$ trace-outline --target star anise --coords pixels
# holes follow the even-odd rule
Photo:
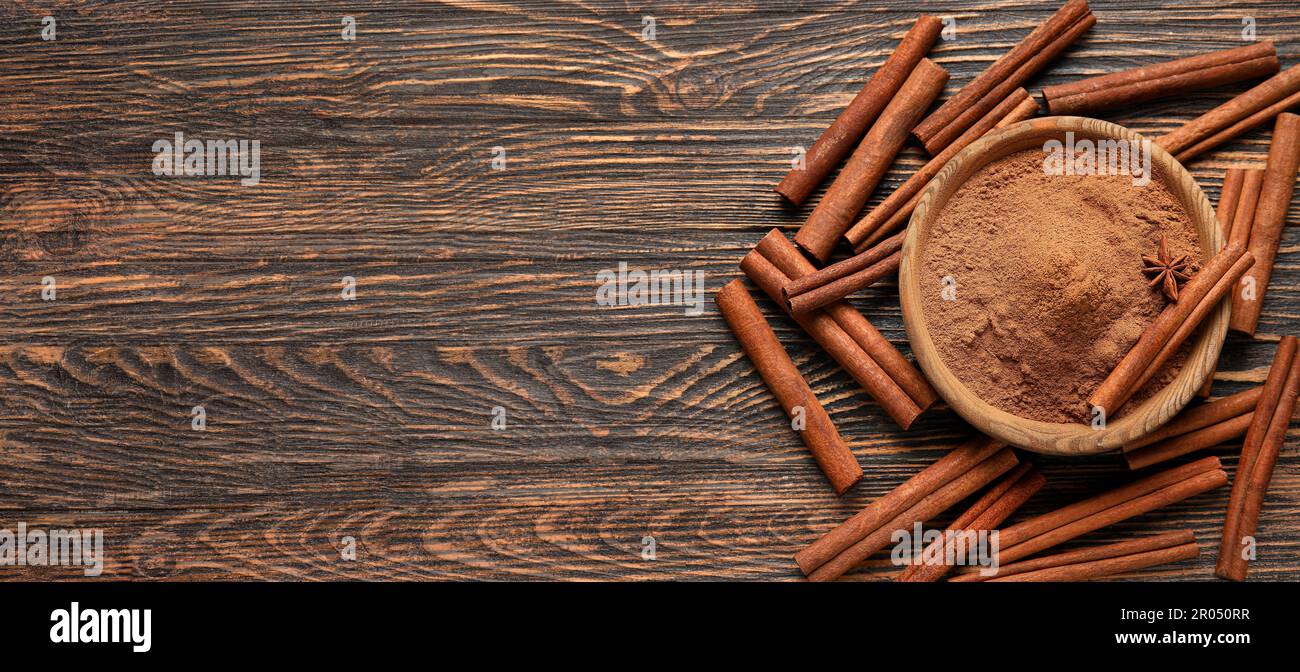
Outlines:
[[[1190,275],[1184,271],[1190,266],[1191,262],[1188,255],[1182,255],[1175,259],[1171,258],[1168,250],[1166,238],[1162,236],[1159,243],[1156,256],[1145,255],[1141,256],[1144,263],[1143,271],[1151,278],[1149,286],[1160,285],[1163,292],[1172,303],[1178,301],[1179,283],[1189,281]]]

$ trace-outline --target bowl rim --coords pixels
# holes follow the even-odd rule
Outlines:
[[[932,225],[952,194],[982,167],[1013,152],[1022,143],[1034,139],[1064,138],[1067,131],[1097,139],[1113,139],[1148,143],[1152,162],[1192,218],[1204,257],[1209,258],[1225,244],[1213,206],[1187,169],[1155,142],[1130,129],[1107,121],[1075,116],[1047,116],[1014,123],[985,135],[957,153],[925,188],[910,219],[903,245],[899,276],[900,300],[904,325],[914,356],[938,393],[964,419],[985,434],[1019,447],[1045,454],[1072,455],[1094,454],[1118,448],[1157,429],[1184,408],[1215,368],[1226,334],[1231,306],[1230,296],[1225,298],[1197,332],[1190,357],[1172,382],[1135,408],[1130,408],[1118,419],[1102,423],[1101,427],[1079,423],[1052,423],[1024,418],[997,408],[976,396],[948,367],[938,355],[926,325],[920,299],[917,258]]]

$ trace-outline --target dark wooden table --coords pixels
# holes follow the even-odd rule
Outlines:
[[[764,301],[775,327],[869,473],[862,484],[838,501],[720,319],[710,295],[736,274],[737,259],[771,227],[795,228],[806,213],[782,206],[770,189],[787,169],[791,146],[811,144],[921,11],[956,17],[958,34],[931,53],[953,75],[949,95],[1005,51],[1060,3],[828,2],[665,3],[504,1],[463,8],[424,2],[14,2],[0,10],[0,526],[103,528],[109,578],[187,579],[797,579],[791,553],[940,455],[969,431],[945,408],[903,434],[814,344]],[[1293,3],[1095,1],[1098,25],[1034,86],[1242,44],[1243,16],[1294,65],[1300,52],[1300,7]],[[1299,330],[1300,231],[1286,230],[1257,341],[1229,340],[1215,391],[1224,394],[1262,380],[1279,334]],[[1293,428],[1262,517],[1256,579],[1300,579],[1300,462]],[[261,184],[245,188],[236,177],[165,177],[152,173],[153,143],[181,131],[191,138],[260,140]],[[630,268],[704,270],[709,290],[703,315],[689,317],[681,306],[600,307],[594,300],[600,270]],[[1227,489],[1086,536],[1084,543],[1190,525],[1204,548],[1200,560],[1141,573],[1149,579],[1209,580]],[[1042,511],[1131,478],[1115,454],[1088,459],[1041,459],[1050,483],[1026,511]],[[1229,98],[1238,85],[1106,115],[1141,131],[1164,132]],[[1263,128],[1198,160],[1190,167],[1213,200],[1228,165],[1263,165],[1270,133]],[[892,341],[906,346],[892,282],[855,300]],[[0,567],[0,579],[81,578],[80,568]],[[909,148],[872,201],[878,201],[922,162]],[[893,570],[879,555],[854,578],[886,579]],[[40,38],[46,13],[56,16],[56,40]],[[343,16],[355,16],[356,40],[343,40]],[[356,278],[355,300],[342,299],[344,277]],[[55,279],[55,300],[42,300],[43,278]],[[193,429],[194,407],[202,405],[207,429]],[[495,407],[505,410],[506,428],[492,428]]]

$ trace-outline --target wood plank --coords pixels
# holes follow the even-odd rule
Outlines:
[[[700,470],[716,471],[741,483],[745,472],[762,482],[787,476],[820,497],[825,483],[754,370],[734,349],[708,345],[674,350],[652,345],[438,348],[405,343],[393,346],[209,346],[105,347],[7,346],[0,349],[0,383],[9,393],[0,413],[1,509],[109,507],[160,508],[301,501],[345,503],[353,498],[384,497],[396,503],[420,501],[449,481],[501,478],[639,479],[642,467],[655,465],[666,479]],[[889,419],[824,355],[802,341],[790,351],[854,451],[874,475],[866,490],[904,479],[971,431],[953,413],[938,407],[908,432],[882,431]],[[1223,371],[1215,394],[1227,394],[1262,381],[1271,358],[1271,347],[1249,347],[1251,369]],[[1101,470],[1122,470],[1123,462],[1114,453],[1089,460],[1043,460],[1059,466],[1069,487],[1081,488]],[[205,428],[198,432],[191,424],[194,406],[203,406]],[[490,424],[497,407],[504,409],[507,427],[495,430]],[[1287,493],[1300,484],[1278,476],[1274,492]]]
[[[92,4],[64,11],[57,41],[0,54],[4,84],[25,87],[54,85],[52,98],[18,100],[5,111],[14,120],[41,125],[53,115],[111,109],[126,96],[143,111],[165,117],[191,110],[196,96],[219,104],[212,110],[260,118],[308,108],[321,125],[334,118],[389,118],[534,120],[660,117],[771,117],[831,113],[843,106],[915,18],[916,5],[904,2],[747,3],[739,6],[676,2],[635,9],[622,3],[513,1],[454,7],[408,1],[363,7],[341,3],[304,7],[292,2],[170,2],[165,12],[140,1]],[[1048,77],[1088,74],[1240,44],[1241,13],[1206,0],[1199,2],[1094,2],[1099,24]],[[982,6],[939,3],[928,9],[957,20],[957,37],[934,50],[935,61],[954,72],[953,91],[1003,53],[1060,4],[1047,2],[1004,2]],[[1291,3],[1275,0],[1250,5],[1262,38],[1289,35],[1300,19]],[[42,12],[32,8],[0,28],[5,41],[30,41],[39,34]],[[340,19],[346,14],[358,18],[358,40],[342,41]],[[656,17],[655,40],[642,39],[642,16]]]
[[[0,28],[12,50],[0,49],[0,80],[19,91],[41,86],[40,96],[18,96],[2,110],[0,201],[11,215],[0,222],[0,259],[69,258],[438,258],[449,247],[469,253],[475,247],[539,255],[539,244],[503,245],[497,231],[582,231],[584,244],[611,220],[637,222],[654,239],[667,228],[796,225],[802,216],[783,209],[769,189],[783,171],[792,145],[807,145],[857,90],[864,75],[892,49],[887,36],[906,27],[915,9],[898,2],[869,10],[840,2],[802,10],[795,3],[727,8],[664,5],[666,27],[648,59],[670,56],[685,69],[725,72],[739,83],[711,105],[707,82],[665,88],[642,82],[657,97],[675,97],[680,114],[667,103],[628,104],[628,72],[649,62],[630,55],[645,44],[624,22],[640,17],[621,6],[555,3],[497,3],[466,11],[402,3],[375,10],[380,26],[352,44],[337,37],[335,12],[274,2],[250,11],[240,2],[182,3],[159,13],[144,3],[83,6],[65,20],[61,40],[26,49],[40,17],[34,12]],[[1040,80],[1047,84],[1240,42],[1240,14],[1211,4],[1095,3],[1107,38],[1088,37]],[[248,190],[228,180],[159,179],[150,173],[151,142],[176,130],[198,137],[256,137],[266,145],[263,185]],[[953,8],[959,36],[937,48],[935,58],[953,70],[952,90],[981,70],[1047,11],[1041,3],[1004,3],[997,7]],[[1232,86],[1107,116],[1145,131],[1161,132],[1232,95]],[[1196,163],[1201,184],[1214,185],[1228,163],[1263,160],[1268,132],[1260,130]],[[1263,38],[1300,27],[1296,11],[1280,1],[1251,7]],[[913,152],[891,174],[877,201],[921,163]],[[490,170],[491,149],[506,146],[512,166],[505,176]],[[685,222],[669,204],[691,200],[697,219]],[[575,77],[555,52],[581,62]],[[535,31],[555,38],[536,45],[523,37]],[[290,40],[266,40],[273,29]],[[519,33],[519,40],[489,39]]]
[[[104,530],[106,577],[149,580],[466,579],[798,580],[799,573],[790,556],[820,532],[839,522],[834,510],[807,496],[808,489],[774,473],[761,490],[706,469],[700,482],[656,482],[647,468],[634,485],[620,480],[542,493],[545,500],[506,500],[482,493],[464,499],[441,493],[438,503],[402,505],[355,499],[349,506],[200,508],[174,512],[106,509],[95,513],[29,510],[23,519],[35,528],[58,529],[93,526]],[[1228,493],[1222,489],[1098,532],[1061,550],[1188,527],[1193,529],[1204,551],[1196,561],[1145,570],[1125,577],[1152,580],[1213,581],[1213,548]],[[1277,507],[1262,516],[1260,556],[1251,566],[1251,579],[1275,580],[1289,578],[1300,540],[1286,532],[1288,512]],[[1050,485],[1017,516],[1028,516],[1070,501],[1080,492],[1060,489],[1049,471]],[[78,567],[17,567],[12,576],[30,580],[83,577]],[[876,555],[847,580],[888,580],[896,573],[885,555]],[[346,535],[357,541],[357,561],[342,561],[339,550]],[[641,558],[645,536],[655,539],[655,559]],[[490,481],[492,486],[518,485],[509,477]]]
[[[906,2],[627,3],[526,0],[448,4],[403,0],[380,4],[135,0],[41,7],[25,2],[0,11],[0,171],[0,525],[104,527],[110,577],[141,579],[798,579],[792,553],[934,459],[968,430],[942,407],[908,433],[898,432],[859,388],[765,299],[759,303],[871,476],[842,501],[836,499],[714,310],[710,293],[735,275],[738,258],[771,226],[794,229],[808,212],[785,208],[770,190],[788,165],[790,146],[810,144],[887,55],[918,9]],[[1240,9],[1212,1],[1094,1],[1100,25],[1034,86],[1239,45],[1243,13],[1294,62],[1300,7],[1276,0]],[[958,19],[958,36],[932,53],[952,74],[949,95],[1005,51],[1059,3],[1019,0],[978,4],[938,2],[925,9]],[[1277,334],[1296,331],[1299,232],[1287,229],[1257,340],[1229,339],[1216,394],[1262,381]],[[163,178],[151,174],[152,142],[179,129],[192,137],[260,139],[263,183],[242,188],[234,178]],[[709,291],[700,317],[678,306],[599,307],[597,272],[618,266],[705,271]],[[1196,562],[1141,572],[1149,580],[1209,580],[1226,489],[1088,536],[1086,544],[1191,525],[1206,552]],[[1300,527],[1292,523],[1300,476],[1293,429],[1261,521],[1261,555],[1252,578],[1295,579]],[[1029,516],[1132,478],[1115,454],[1079,460],[1038,458],[1051,483],[1020,515]],[[1229,98],[1239,87],[1225,87],[1106,116],[1147,133],[1161,133]],[[1191,169],[1212,199],[1227,165],[1264,164],[1269,131],[1260,129],[1199,159]],[[893,282],[854,299],[886,336],[907,351]],[[909,148],[873,199],[880,200],[925,160]],[[80,578],[77,568],[7,568],[0,579]],[[885,580],[893,571],[879,555],[851,578]],[[356,562],[338,559],[338,538],[349,533],[361,541]],[[40,16],[59,16],[59,40],[40,41]],[[358,17],[358,41],[341,41],[339,18]],[[339,300],[342,276],[359,279],[357,301]],[[507,147],[508,170],[491,170],[492,147]],[[41,300],[42,277],[57,278],[58,300]],[[640,38],[642,15],[656,16],[656,40]],[[508,430],[490,429],[492,407],[506,408]],[[206,431],[189,428],[195,404],[207,411]],[[656,560],[640,557],[645,535],[656,538]]]
[[[744,122],[659,122],[541,127],[482,125],[458,134],[353,124],[331,139],[307,135],[263,138],[261,184],[244,188],[235,177],[164,177],[151,174],[153,140],[170,137],[177,126],[127,125],[108,120],[84,125],[83,137],[49,142],[38,131],[7,138],[0,169],[0,261],[181,260],[255,259],[272,261],[333,260],[555,259],[592,252],[622,254],[646,249],[673,250],[684,256],[712,245],[740,251],[772,226],[797,227],[808,213],[782,204],[771,189],[788,164],[789,147],[818,132],[823,121],[772,122],[759,126]],[[1228,165],[1264,165],[1270,129],[1261,129],[1194,164],[1193,173],[1210,198],[1215,199]],[[908,149],[871,200],[878,203],[922,164],[920,152]],[[495,172],[491,165],[493,146],[507,146],[507,169]],[[236,127],[211,130],[219,138],[243,137]],[[1300,197],[1286,220],[1300,226]]]
[[[671,350],[651,345],[441,348],[404,344],[378,347],[89,347],[11,346],[4,349],[0,380],[11,393],[0,415],[0,443],[13,462],[0,461],[0,480],[13,485],[0,496],[0,506],[21,507],[43,501],[49,506],[127,500],[138,506],[220,505],[226,498],[313,496],[323,471],[352,475],[354,486],[335,485],[335,492],[363,496],[371,483],[398,484],[390,470],[401,464],[420,470],[553,466],[568,463],[659,463],[672,474],[698,463],[762,465],[768,461],[802,471],[816,485],[822,480],[755,373],[735,351],[710,345]],[[963,429],[941,413],[908,434],[880,434],[886,416],[824,357],[806,347],[793,353],[856,447],[866,454],[912,452],[951,442]],[[206,431],[192,431],[192,408],[204,406]],[[496,406],[506,413],[506,430],[490,427]],[[749,452],[748,446],[767,446],[771,451]]]
[[[346,343],[426,340],[448,345],[478,343],[559,344],[590,339],[616,339],[633,344],[688,337],[691,343],[733,344],[712,302],[712,292],[738,274],[735,263],[743,249],[725,253],[641,254],[632,259],[585,257],[560,262],[402,263],[377,261],[305,263],[232,262],[220,264],[172,262],[154,264],[122,262],[0,264],[0,296],[8,297],[2,314],[22,342],[56,344],[81,342],[114,344],[320,342]],[[620,262],[632,269],[703,271],[707,288],[698,316],[690,305],[601,306],[595,301],[601,272],[617,273]],[[1263,336],[1287,331],[1300,305],[1295,256],[1300,247],[1300,229],[1287,229],[1259,328]],[[857,304],[892,340],[903,341],[895,282],[878,284],[861,295]],[[347,276],[356,279],[356,300],[344,300],[342,292]],[[53,278],[56,300],[44,300],[44,278]],[[791,321],[780,319],[781,335],[795,334]]]

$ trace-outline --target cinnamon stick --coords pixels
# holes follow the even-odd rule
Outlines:
[[[1060,567],[1120,557],[1195,543],[1195,539],[1192,529],[1183,529],[1110,544],[1100,545],[1063,553],[1055,554],[999,566],[995,576],[986,576],[975,570],[964,570],[963,573],[949,580],[955,582],[978,582],[990,580],[1007,580],[1008,577],[1056,567]]]
[[[1279,403],[1288,373],[1300,352],[1300,341],[1294,335],[1281,338],[1272,361],[1255,408],[1256,416],[1246,435],[1243,447],[1250,450],[1248,458],[1243,452],[1243,461],[1238,463],[1238,467],[1248,466],[1255,458],[1255,453],[1262,443],[1272,417]]]
[[[793,316],[801,328],[816,340],[823,349],[845,369],[900,427],[907,429],[921,413],[921,409],[908,395],[829,315],[820,311],[813,313]],[[789,279],[757,250],[751,250],[739,265],[746,276],[780,305],[782,300],[779,288]]]
[[[1033,103],[1033,112],[1037,111],[1037,105],[1024,88],[1018,88],[957,139],[935,156],[876,207],[845,233],[845,237],[849,244],[856,247],[866,238],[906,205],[912,206],[904,217],[909,216],[914,206],[912,202],[948,162],[962,149],[994,128],[1004,118],[1026,101]]]
[[[991,579],[994,582],[1070,582],[1091,580],[1151,567],[1193,559],[1199,556],[1199,548],[1193,541],[1185,544],[1098,560],[1070,564]]]
[[[1230,243],[1204,265],[1179,293],[1179,300],[1168,305],[1143,332],[1136,343],[1088,400],[1094,408],[1102,408],[1108,417],[1112,416],[1137,389],[1137,380],[1148,378],[1156,371],[1147,369],[1161,354],[1163,349],[1181,333],[1185,339],[1192,329],[1182,329],[1185,325],[1193,328],[1197,325],[1188,321],[1195,312],[1203,318],[1209,311],[1197,311],[1198,306],[1232,267],[1243,257],[1244,248]]]
[[[1232,215],[1232,225],[1228,231],[1226,239],[1229,244],[1237,244],[1247,249],[1256,217],[1259,199],[1261,195],[1266,175],[1266,170],[1260,169],[1245,169],[1241,191],[1237,198]]]
[[[1184,411],[1171,421],[1155,431],[1124,446],[1123,451],[1127,453],[1234,418],[1241,415],[1253,412],[1263,389],[1260,385],[1243,391]]]
[[[1270,484],[1275,465],[1293,414],[1300,391],[1300,366],[1293,362],[1283,392],[1258,452],[1251,466],[1244,502],[1237,529],[1237,540],[1240,545],[1248,538],[1254,538],[1264,499]],[[1225,578],[1238,581],[1244,580],[1250,564],[1244,553],[1239,552],[1230,556]]]
[[[945,533],[964,532],[973,524],[1000,499],[1004,497],[1033,467],[1032,463],[1022,462],[991,485],[972,505],[945,528]],[[946,558],[946,540],[939,539],[926,546],[919,554],[911,558],[911,563],[894,579],[900,582],[919,581],[918,570],[927,562],[934,562],[939,558]]]
[[[1045,484],[1045,478],[1028,463],[1022,463],[993,486],[946,529],[951,532],[968,536],[983,530],[993,530],[1011,515]],[[902,582],[930,582],[937,581],[954,568],[947,561],[951,549],[955,549],[955,540],[946,535],[928,546],[895,580]]]
[[[1254,257],[1248,251],[1236,261],[1199,302],[1183,322],[1176,329],[1168,341],[1125,395],[1119,402],[1120,407],[1135,392],[1148,382],[1173,356],[1181,344],[1186,341],[1198,327],[1230,292],[1240,279],[1254,264]]]
[[[1003,449],[1005,444],[988,437],[981,436],[962,444],[888,493],[870,503],[866,507],[795,555],[794,559],[804,574],[808,575],[883,525],[944,486],[965,474]]]
[[[1038,103],[1034,98],[1030,97],[1023,100],[1019,103],[1006,115],[1002,118],[994,125],[994,129],[1000,129],[1017,122],[1025,120],[1037,115],[1041,111]]]
[[[1212,87],[1271,75],[1279,72],[1280,64],[1272,42],[1266,41],[1246,46],[1203,54],[1043,88],[1042,93],[1051,115],[1081,115]]]
[[[1023,558],[1087,533],[1183,500],[1195,495],[1226,485],[1228,481],[1226,472],[1216,470],[1197,475],[1138,498],[1118,504],[1101,512],[1062,526],[1044,534],[1000,551],[1000,562],[1007,563]]]
[[[1252,419],[1252,413],[1246,413],[1148,446],[1137,450],[1125,453],[1125,458],[1131,470],[1139,469],[1199,450],[1215,446],[1244,435]]]
[[[1227,478],[1217,457],[1212,456],[1147,476],[1131,483],[1001,530],[999,537],[1000,548],[999,559],[1001,564],[1007,564],[1086,533],[1176,502],[1227,483]]]
[[[942,31],[942,21],[935,16],[921,15],[905,35],[895,50],[836,119],[822,134],[805,155],[803,168],[791,170],[774,190],[795,205],[801,205],[830,172],[848,155],[935,42]]]
[[[1221,463],[1218,457],[1210,456],[1153,474],[1049,513],[1045,513],[1002,530],[1000,541],[1004,547],[1009,547],[1067,524],[1093,515],[1122,502],[1132,500],[1201,474],[1221,469]]]
[[[1003,448],[998,452],[932,493],[864,537],[811,572],[807,577],[811,581],[827,581],[836,579],[888,544],[896,530],[912,528],[916,523],[929,520],[981,489],[1000,476],[1016,466],[1018,460],[1011,448]]]
[[[1175,154],[1175,158],[1181,162],[1186,162],[1217,146],[1244,134],[1274,118],[1281,113],[1300,106],[1300,89],[1298,91],[1256,112],[1188,147]]]
[[[1274,418],[1278,415],[1291,374],[1297,363],[1297,339],[1293,336],[1286,336],[1280,341],[1261,392],[1250,426],[1247,431],[1229,499],[1216,567],[1216,574],[1225,578],[1243,579],[1247,570],[1240,543],[1250,534],[1241,532],[1250,494],[1251,477],[1269,434]],[[1284,418],[1289,422],[1289,411]]]
[[[1216,210],[1216,218],[1220,225],[1224,240],[1227,241],[1231,233],[1238,201],[1244,186],[1246,175],[1249,169],[1233,167],[1226,170]]]
[[[986,114],[959,138],[928,161],[889,196],[869,212],[843,235],[854,247],[875,230],[895,212],[920,192],[959,151],[993,129],[994,125],[1025,100],[1030,99],[1030,93],[1022,88],[1018,88]]]
[[[1278,115],[1270,147],[1268,162],[1249,237],[1249,253],[1255,257],[1256,262],[1243,280],[1241,291],[1234,292],[1230,329],[1253,337],[1259,320],[1264,295],[1267,289],[1294,188],[1297,170],[1300,166],[1300,115],[1285,113]]]
[[[1230,494],[1215,573],[1223,577],[1228,572],[1232,554],[1240,550],[1235,545],[1241,536],[1237,533],[1245,500],[1249,474],[1281,396],[1288,375],[1297,354],[1297,339],[1291,335],[1282,338],[1277,348],[1253,415],[1252,422],[1247,431]]]
[[[798,433],[838,495],[843,494],[862,477],[863,472],[855,457],[844,442],[822,406],[779,342],[741,280],[737,279],[730,282],[715,294],[715,300],[726,322],[764,381],[789,416],[794,419],[797,415],[805,419],[805,428]]]
[[[1280,101],[1291,101],[1300,90],[1300,64],[1281,71],[1278,74],[1158,139],[1157,143],[1180,161],[1184,162],[1215,145],[1261,124],[1289,107],[1277,107]],[[1206,142],[1213,139],[1213,144]]]
[[[904,236],[901,232],[871,249],[815,272],[792,281],[782,288],[782,293],[790,310],[794,313],[802,313],[817,309],[867,287],[887,276],[897,272],[901,259],[901,249]]]
[[[947,71],[927,59],[921,59],[898,93],[882,112],[794,239],[796,244],[811,256],[823,262],[829,257],[836,243],[866,202],[902,147],[909,131],[942,90],[949,76]]]
[[[789,296],[796,296],[816,288],[854,274],[875,264],[901,248],[903,239],[901,236],[895,236],[886,243],[878,246],[867,252],[860,253],[836,263],[793,280],[785,287],[783,293]]]
[[[1232,168],[1226,172],[1216,215],[1221,227],[1225,241],[1236,240],[1244,247],[1249,244],[1249,231],[1253,221],[1265,170]],[[1209,397],[1217,365],[1210,371],[1199,392],[1200,396]],[[1244,223],[1240,228],[1234,226],[1238,220]]]
[[[925,378],[859,311],[845,301],[837,301],[823,307],[823,311],[827,314],[900,386],[922,411],[928,409],[938,398],[937,393]],[[773,229],[757,244],[756,249],[789,278],[794,279],[802,277],[816,271],[812,265],[779,230]]]
[[[932,155],[937,154],[1011,93],[1063,52],[1096,22],[1085,0],[1070,0],[1048,19],[913,129],[913,134]]]

